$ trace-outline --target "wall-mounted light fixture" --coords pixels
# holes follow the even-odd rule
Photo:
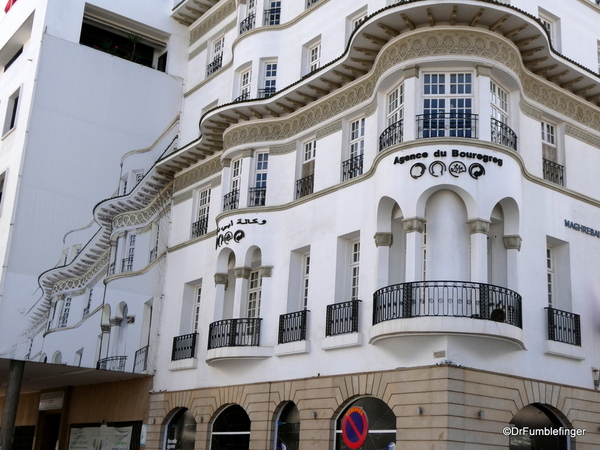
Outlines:
[[[595,390],[598,390],[600,387],[600,369],[596,368],[597,367],[593,367],[591,368],[594,382],[594,386]]]

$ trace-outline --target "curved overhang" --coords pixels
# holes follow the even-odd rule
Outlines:
[[[222,105],[204,114],[200,121],[201,137],[160,161],[159,165],[175,172],[179,172],[209,155],[232,146],[235,140],[227,137],[232,131],[252,122],[282,124],[284,119],[322,103],[343,92],[353,95],[352,89],[365,79],[379,76],[386,59],[394,56],[403,40],[419,34],[425,39],[435,36],[438,30],[455,30],[464,34],[492,36],[510,47],[519,69],[589,106],[597,107],[600,100],[600,85],[598,75],[579,65],[560,54],[552,47],[547,32],[537,18],[512,6],[484,0],[471,0],[457,4],[427,0],[413,0],[390,5],[368,16],[352,34],[345,52],[334,61],[265,99],[254,99]],[[493,60],[498,55],[492,55],[488,47],[471,43],[466,49],[458,44],[453,47],[440,46],[436,55],[472,55]],[[255,129],[249,129],[241,132],[259,142],[261,134]],[[266,33],[274,27],[262,27]],[[418,49],[413,48],[415,57],[419,56]],[[432,50],[422,43],[423,49]],[[252,34],[262,31],[256,28]]]
[[[225,347],[210,349],[207,351],[206,358],[206,363],[212,365],[218,361],[235,360],[265,359],[273,356],[273,347],[246,346],[240,347]]]

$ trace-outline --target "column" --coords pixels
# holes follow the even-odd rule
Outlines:
[[[507,251],[507,287],[512,290],[518,292],[518,251],[520,251],[522,240],[519,235],[507,235],[503,237],[504,245]]]
[[[404,114],[403,141],[405,142],[416,139],[418,136],[416,133],[416,115],[420,108],[420,104],[416,104],[421,100],[421,93],[418,81],[419,68],[416,64],[411,66],[408,66],[403,69],[404,81],[404,93],[405,97],[404,102]]]
[[[479,116],[477,135],[478,138],[487,141],[491,141],[491,122],[490,107],[491,103],[490,80],[492,67],[485,65],[476,65],[476,79],[473,85],[473,87],[476,93],[476,100],[478,97],[478,104],[474,105],[473,110],[480,115]]]
[[[488,269],[487,246],[487,241],[491,222],[483,219],[474,219],[467,221],[469,227],[471,248],[470,257],[470,270],[471,274],[470,281],[482,283],[488,283]]]
[[[389,273],[390,247],[393,242],[393,237],[392,233],[383,232],[379,232],[374,235],[375,244],[377,248],[377,288],[386,287],[389,283]]]
[[[410,282],[419,281],[421,277],[421,269],[422,259],[421,255],[422,235],[426,221],[424,218],[416,217],[403,219],[403,224],[406,235],[406,271],[405,282]]]

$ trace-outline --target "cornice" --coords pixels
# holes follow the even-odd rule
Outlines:
[[[156,196],[148,206],[142,209],[136,211],[126,212],[117,215],[113,218],[112,225],[112,234],[122,228],[128,228],[138,226],[146,223],[152,220],[153,216],[158,212],[162,210],[169,205],[172,198],[172,194],[171,189],[173,185],[173,181],[171,181],[158,196]]]
[[[203,20],[199,21],[198,25],[190,28],[190,45],[201,39],[204,35],[227,17],[236,11],[236,0],[228,0],[219,5],[218,5],[210,15]]]
[[[74,291],[85,288],[93,278],[97,281],[102,275],[104,269],[108,266],[110,253],[110,248],[103,253],[103,254],[89,270],[83,275],[78,277],[70,278],[55,283],[52,287],[52,297],[60,293],[65,293],[70,291]]]
[[[173,187],[173,192],[178,192],[186,188],[211,176],[221,172],[222,168],[222,164],[219,158],[215,158],[211,160],[201,164],[188,171],[176,176]]]

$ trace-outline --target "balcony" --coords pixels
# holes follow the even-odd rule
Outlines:
[[[193,239],[201,236],[207,233],[208,223],[208,217],[206,216],[201,218],[197,221],[192,224],[191,233],[191,238]]]
[[[576,314],[548,307],[547,306],[548,328],[548,340],[565,343],[577,346],[581,346],[581,335],[580,316]]]
[[[125,273],[126,272],[130,272],[132,271],[133,263],[133,256],[130,256],[122,259],[121,272]]]
[[[189,334],[173,337],[173,343],[171,361],[176,361],[186,359],[195,358],[198,333]]]
[[[238,209],[239,205],[239,189],[234,189],[223,197],[223,212]]]
[[[213,60],[210,64],[207,65],[207,77],[211,75],[217,71],[222,67],[222,54],[218,54],[220,55],[215,56]]]
[[[342,180],[345,181],[356,177],[363,174],[363,155],[359,155],[342,162]]]
[[[448,113],[433,113],[418,115],[416,116],[417,122],[417,138],[453,137],[470,138],[477,139],[477,124],[478,118],[477,114],[453,112]]]
[[[240,35],[254,28],[255,24],[255,20],[256,16],[254,12],[249,15],[240,23],[239,32]]]
[[[258,98],[261,99],[268,98],[272,96],[276,93],[276,88],[274,87],[266,87],[264,88],[258,89]]]
[[[127,358],[127,356],[112,356],[114,357],[109,357],[98,360],[96,369],[100,370],[108,370],[124,372]]]
[[[403,142],[403,120],[394,123],[384,130],[379,139],[379,152],[387,148]]]
[[[491,142],[499,144],[507,147],[513,150],[517,151],[517,137],[513,130],[505,124],[498,120],[491,117]]]
[[[302,310],[296,312],[280,315],[279,322],[278,344],[285,344],[287,343],[306,340],[307,318],[308,310]]]
[[[255,187],[249,189],[249,201],[248,206],[250,207],[261,206],[265,206],[266,200],[266,187]]]
[[[250,93],[248,92],[243,92],[243,93],[234,99],[233,102],[239,102],[247,100],[250,98]]]
[[[264,10],[264,22],[263,22],[265,26],[274,25],[279,25],[280,23],[281,9],[280,7],[275,7],[277,8],[273,8]]]
[[[209,329],[209,337],[208,350],[212,349],[224,347],[258,346],[259,344],[261,318],[238,318],[236,319],[227,319],[211,323]]]
[[[377,290],[373,297],[373,327],[371,331],[371,342],[384,338],[420,334],[452,334],[478,336],[504,340],[514,343],[523,349],[521,295],[507,288],[481,283],[457,281],[421,281],[393,285]]]
[[[142,373],[147,371],[148,367],[147,368],[148,356],[149,346],[145,346],[135,352],[133,372],[136,373]]]
[[[296,194],[295,198],[298,199],[313,193],[314,183],[314,175],[310,175],[296,181]]]
[[[358,332],[359,306],[361,300],[353,300],[351,301],[327,305],[326,318],[326,336],[333,336],[343,334]]]
[[[543,159],[543,178],[546,180],[559,185],[564,186],[564,166],[560,165],[555,162],[545,159]]]

